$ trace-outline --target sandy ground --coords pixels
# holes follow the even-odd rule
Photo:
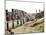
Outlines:
[[[18,27],[14,29],[11,29],[12,32],[19,33],[26,33],[37,32],[44,32],[44,20],[43,19],[45,18],[40,18],[42,19],[38,19],[37,21],[31,21],[27,22],[21,26]]]

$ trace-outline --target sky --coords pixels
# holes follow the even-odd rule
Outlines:
[[[28,13],[36,13],[36,9],[38,13],[40,8],[41,12],[43,9],[43,3],[39,3],[29,2],[22,2],[10,1],[6,1],[6,9],[8,9],[8,11],[11,11],[12,7],[13,9],[17,9],[22,10]]]

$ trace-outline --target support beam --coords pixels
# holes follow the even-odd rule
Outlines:
[[[12,27],[14,30],[14,15],[13,10],[12,8],[12,13],[13,23],[13,27]]]

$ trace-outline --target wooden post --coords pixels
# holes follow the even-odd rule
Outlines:
[[[22,25],[22,21],[21,20],[23,19],[20,19],[20,25]]]
[[[9,30],[8,23],[7,21],[7,32]]]
[[[24,17],[23,19],[23,25],[24,23]]]
[[[8,10],[6,10],[6,15],[7,27],[7,32],[9,30],[8,23]]]
[[[19,25],[19,23],[18,18],[19,18],[18,14],[18,10],[16,11],[17,13],[16,15],[18,16],[16,16],[17,20],[17,25]]]
[[[36,11],[36,22],[37,20],[37,9]]]
[[[23,15],[22,19],[23,17],[23,25],[24,23],[24,12],[22,10]]]
[[[13,24],[13,30],[14,28],[14,13],[12,8],[12,12]]]

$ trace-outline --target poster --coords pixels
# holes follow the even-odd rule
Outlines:
[[[7,0],[9,1],[6,0],[6,6],[5,13],[6,11],[6,16],[5,29],[5,35],[12,35],[17,34],[21,34],[34,33],[44,32],[44,3],[42,2],[35,2],[31,1],[33,2],[29,1],[12,1],[14,0],[11,1]]]

